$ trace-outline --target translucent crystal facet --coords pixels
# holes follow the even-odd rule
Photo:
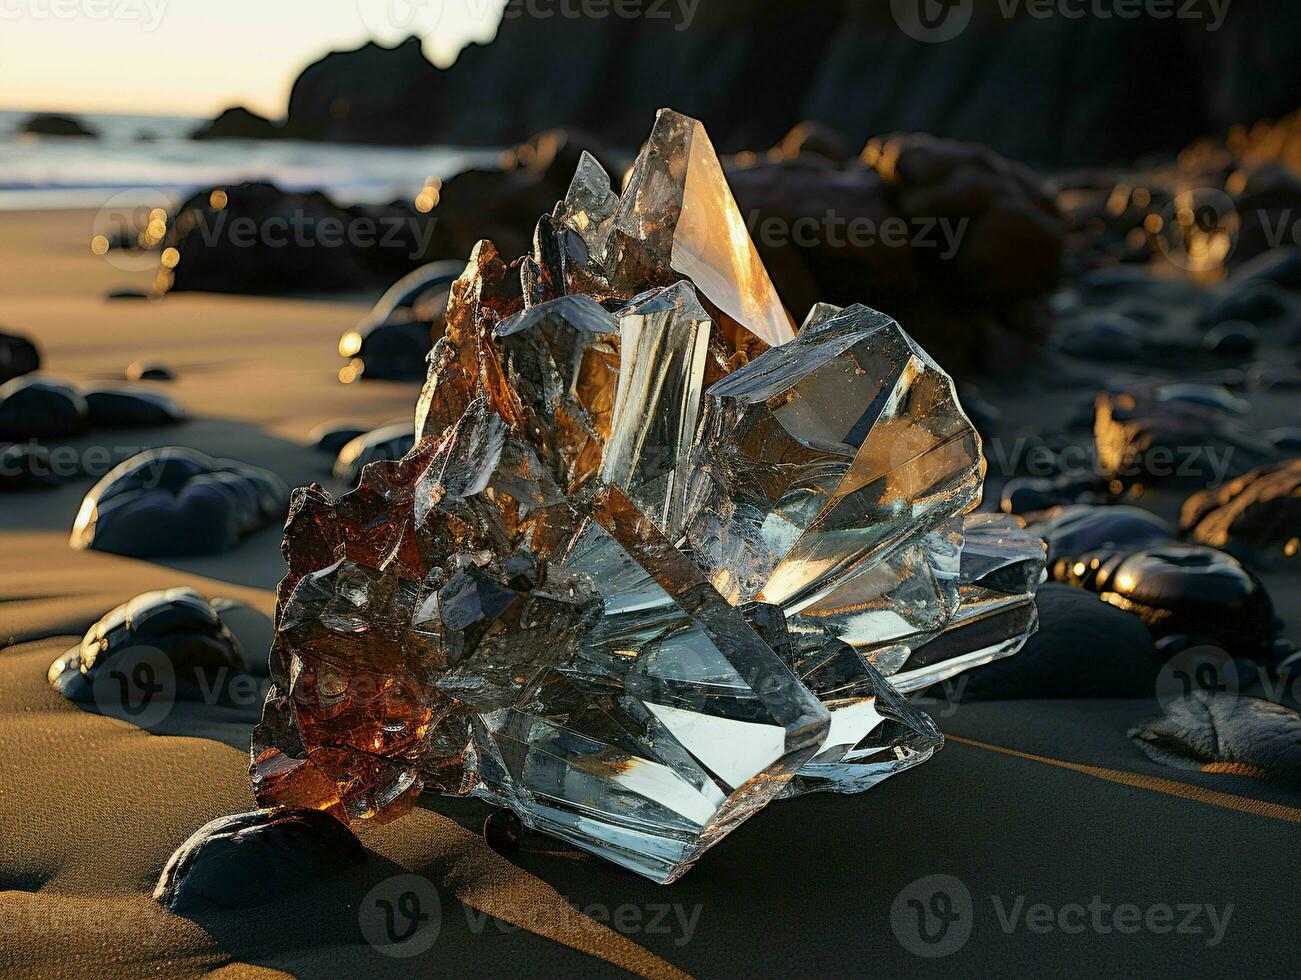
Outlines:
[[[644,283],[670,280],[675,273],[690,279],[706,298],[770,346],[781,345],[794,337],[792,324],[761,261],[733,197],[712,144],[699,121],[664,108],[657,115],[655,125],[632,170],[614,222],[615,245],[619,248],[622,279],[632,275]]]
[[[1011,520],[967,516],[979,501],[983,467],[979,440],[958,404],[949,378],[890,318],[864,307],[817,306],[794,336],[699,122],[663,110],[619,198],[597,161],[585,153],[564,200],[537,221],[531,253],[508,263],[482,241],[451,289],[444,334],[432,348],[409,454],[363,467],[356,488],[336,499],[317,485],[295,491],[285,531],[286,576],[278,591],[271,688],[252,742],[251,775],[259,803],[323,809],[344,821],[398,817],[424,791],[471,795],[514,810],[525,823],[664,883],[675,879],[752,813],[776,798],[817,791],[856,792],[927,759],[943,743],[934,723],[900,694],[1016,649],[1034,627],[1033,591],[1043,572],[1043,544]]]

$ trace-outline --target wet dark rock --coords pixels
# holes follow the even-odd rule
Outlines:
[[[95,137],[97,134],[77,117],[46,113],[48,114],[34,114],[24,121],[19,128],[21,132],[34,135],[62,137]]]
[[[410,422],[398,422],[368,432],[351,440],[340,450],[333,468],[334,477],[349,487],[354,486],[360,478],[362,469],[370,463],[385,460],[400,459],[410,451],[415,442],[414,425]]]
[[[21,376],[38,370],[40,365],[39,351],[33,342],[26,337],[0,332],[0,384]]]
[[[215,118],[197,128],[190,136],[195,140],[269,139],[280,136],[279,128],[269,119],[242,106],[233,106],[225,109]]]
[[[1230,404],[1204,390],[1204,386],[1173,386],[1163,393],[1158,386],[1141,386],[1103,393],[1097,397],[1094,431],[1098,465],[1102,474],[1127,484],[1165,483],[1180,486],[1204,487],[1227,478],[1232,478],[1279,458],[1275,447],[1239,420],[1237,398]]]
[[[728,178],[742,214],[746,215],[757,249],[784,301],[798,321],[819,300],[845,306],[869,291],[878,305],[905,320],[918,341],[946,349],[948,367],[1002,370],[1039,349],[1050,328],[1047,299],[1059,281],[1062,231],[1054,203],[1033,173],[982,146],[902,134],[871,141],[861,162],[845,169],[808,163],[807,158],[770,159],[729,170]]]
[[[17,441],[64,438],[75,436],[85,432],[88,426],[89,410],[85,398],[72,386],[42,377],[29,375],[13,379],[0,387],[0,438]]]
[[[1202,288],[1191,282],[1181,279],[1155,276],[1142,267],[1119,265],[1090,270],[1080,275],[1076,281],[1076,286],[1081,292],[1088,306],[1106,306],[1142,299],[1168,307],[1199,303],[1204,299]]]
[[[96,428],[130,428],[153,427],[176,424],[185,420],[185,413],[173,399],[166,395],[154,391],[125,388],[102,387],[85,390],[84,395],[88,406],[90,426]]]
[[[154,901],[176,913],[188,916],[216,910],[251,907],[264,904],[368,861],[365,848],[345,825],[322,811],[300,808],[274,808],[221,817],[200,827],[170,856],[153,892]]]
[[[806,121],[796,124],[769,152],[769,156],[790,160],[813,157],[818,157],[838,167],[843,166],[855,156],[855,150],[842,132],[824,123],[813,121]]]
[[[1044,511],[1059,506],[1091,504],[1101,503],[1106,497],[1106,484],[1091,475],[1082,477],[1066,475],[1052,479],[1018,477],[1008,481],[1004,486],[999,507],[1006,514],[1025,514]]]
[[[67,699],[87,703],[113,685],[101,685],[98,693],[94,689],[101,674],[123,654],[145,648],[167,659],[175,689],[164,692],[167,696],[201,698],[207,683],[224,673],[245,671],[249,663],[242,647],[220,619],[213,605],[191,588],[179,587],[140,594],[106,614],[87,631],[80,644],[55,661],[48,671],[48,679]]]
[[[390,48],[371,41],[352,51],[333,51],[302,69],[290,92],[285,135],[295,138],[344,143],[376,143],[396,145],[420,145],[438,141],[438,119],[446,110],[443,99],[434,94],[442,87],[438,69],[423,56],[420,38],[412,37]]]
[[[1194,541],[1216,548],[1225,548],[1236,551],[1255,548],[1275,556],[1297,553],[1297,542],[1301,537],[1301,459],[1290,459],[1262,467],[1218,488],[1195,493],[1184,503],[1180,517],[1180,529]]]
[[[1017,655],[972,669],[950,683],[962,700],[993,700],[1035,698],[1139,698],[1152,696],[1161,664],[1150,634],[1140,621],[1110,606],[1088,593],[1050,582],[1039,588],[1036,599],[1039,615],[1039,628]]]
[[[1158,385],[1154,390],[1156,400],[1160,402],[1178,402],[1204,406],[1232,415],[1243,416],[1249,414],[1251,407],[1248,401],[1234,395],[1222,385],[1193,382],[1178,382]]]
[[[392,380],[424,380],[427,370],[427,356],[433,344],[443,333],[445,312],[452,282],[464,271],[464,264],[458,261],[428,263],[405,275],[388,289],[365,318],[341,337],[339,347],[340,355],[351,360],[341,377]]]
[[[1253,353],[1258,345],[1260,336],[1259,331],[1253,324],[1244,320],[1229,320],[1210,329],[1203,337],[1203,345],[1206,350],[1222,356],[1245,357]]]
[[[1001,411],[994,405],[980,396],[976,389],[969,386],[963,386],[960,397],[963,410],[982,439],[987,443],[997,436],[1002,416]]]
[[[1057,581],[1098,593],[1105,602],[1139,617],[1157,637],[1184,634],[1203,639],[1241,656],[1258,656],[1268,649],[1276,631],[1273,604],[1261,583],[1231,555],[1208,547],[1168,544],[1139,549],[1099,549],[1057,554],[1050,567],[1050,575]]]
[[[494,809],[484,821],[483,834],[490,847],[499,852],[514,852],[519,850],[524,831],[522,823],[519,818],[513,811],[505,809]]]
[[[1055,507],[1040,514],[1027,516],[1029,528],[1044,538],[1048,545],[1048,559],[1050,563],[1062,555],[1077,555],[1105,548],[1119,547],[1135,549],[1172,539],[1175,533],[1173,525],[1158,516],[1140,508],[1128,506],[1103,506],[1072,505]]]
[[[308,435],[308,442],[313,448],[336,457],[343,447],[354,439],[370,431],[366,426],[347,422],[332,422],[322,423],[313,428]]]
[[[1174,768],[1197,771],[1224,771],[1255,777],[1291,788],[1301,788],[1301,714],[1277,703],[1225,693],[1196,691],[1168,705],[1164,714],[1130,731],[1129,736],[1151,760]]]
[[[274,627],[270,617],[251,606],[238,600],[216,597],[211,600],[211,605],[222,623],[234,638],[247,659],[249,671],[266,677],[269,672],[268,658],[274,636]]]
[[[325,194],[285,191],[271,183],[253,182],[224,188],[225,197],[215,202],[208,190],[190,197],[176,210],[163,243],[178,250],[181,259],[174,269],[159,268],[155,291],[192,290],[262,294],[369,289],[390,282],[422,262],[433,240],[436,219],[404,204],[339,208]]]
[[[1228,279],[1228,285],[1235,289],[1249,282],[1268,282],[1293,291],[1301,290],[1301,247],[1289,246],[1269,250],[1238,266]]]
[[[1209,307],[1205,315],[1205,322],[1213,326],[1232,321],[1245,321],[1261,328],[1268,327],[1280,321],[1292,320],[1298,316],[1298,306],[1286,291],[1271,282],[1251,279],[1226,293]]]
[[[1172,312],[1169,305],[1143,296],[1123,300],[1112,305],[1111,309],[1113,313],[1147,327],[1156,327],[1163,326],[1170,322]]]
[[[157,362],[138,360],[130,364],[125,371],[125,376],[128,381],[158,381],[163,382],[175,380],[176,375],[169,367]]]
[[[56,487],[61,481],[54,472],[49,450],[34,443],[0,446],[0,491]]]
[[[1301,456],[1301,427],[1281,427],[1274,429],[1267,430],[1264,434],[1269,441],[1282,452]]]
[[[566,123],[595,128],[613,145],[635,146],[644,135],[642,122],[665,104],[707,121],[721,152],[770,147],[797,118],[818,119],[857,141],[899,127],[989,142],[1008,155],[1053,168],[1131,161],[1153,151],[1175,151],[1204,132],[1225,132],[1235,123],[1290,112],[1296,105],[1294,79],[1287,69],[1297,33],[1295,10],[1279,0],[1267,0],[1264,10],[1231,4],[1217,33],[1207,32],[1205,19],[1153,15],[1121,18],[1005,17],[998,8],[976,4],[969,28],[943,44],[945,71],[936,70],[936,45],[905,36],[889,3],[793,5],[779,0],[712,2],[686,12],[670,4],[645,17],[531,17],[523,0],[513,0],[491,45],[469,44],[448,69],[438,69],[424,57],[419,40],[332,53],[304,69],[291,92],[285,137],[360,142],[504,145],[523,134]],[[1036,96],[1010,109],[1009,93],[1019,91],[1028,77],[1037,80]],[[1198,84],[1170,85],[1171,79],[1196,78]],[[1137,111],[1134,93],[1143,93],[1143,111]]]
[[[283,519],[287,508],[288,490],[272,472],[237,461],[216,459],[188,448],[166,447],[137,454],[110,471],[88,492],[74,525],[70,543],[75,548],[90,548],[135,557],[169,557],[218,553],[231,549],[245,536]]]
[[[1063,325],[1055,338],[1056,348],[1070,355],[1099,361],[1132,361],[1141,355],[1147,343],[1148,329],[1133,319],[1113,312],[1100,311],[1086,313]]]

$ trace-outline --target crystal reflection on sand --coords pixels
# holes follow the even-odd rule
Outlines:
[[[252,773],[258,801],[324,808],[344,820],[398,817],[424,789],[477,797],[514,809],[524,822],[659,881],[675,880],[709,847],[775,797],[817,790],[855,792],[928,758],[942,742],[933,723],[899,694],[1018,648],[1035,626],[1032,590],[1042,572],[1043,546],[1006,523],[963,517],[978,504],[983,474],[980,441],[955,399],[950,379],[889,318],[864,307],[818,307],[796,336],[744,227],[710,143],[697,122],[664,109],[619,199],[594,159],[585,155],[566,198],[539,221],[532,253],[507,264],[483,241],[455,285],[416,414],[416,447],[403,459],[366,466],[357,489],[335,500],[317,485],[295,492],[285,536],[289,572],[280,588],[270,694],[253,740]]]

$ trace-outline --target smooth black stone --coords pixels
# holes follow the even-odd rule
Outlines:
[[[38,370],[40,365],[40,354],[34,343],[26,337],[0,332],[0,385],[21,376]]]
[[[15,441],[72,437],[84,433],[88,426],[89,409],[85,398],[70,385],[34,376],[23,376],[15,379],[0,387],[0,438]]]
[[[1241,656],[1259,656],[1270,647],[1276,631],[1273,604],[1261,583],[1232,556],[1209,547],[1170,544],[1134,550],[1109,550],[1077,552],[1057,557],[1050,568],[1053,579],[1098,593],[1108,602],[1139,617],[1157,637],[1182,634],[1201,637]]]
[[[387,289],[367,316],[340,339],[339,354],[362,362],[361,378],[424,381],[427,371],[427,356],[434,341],[442,335],[444,317],[452,283],[464,270],[463,264],[456,261],[439,261],[424,265],[403,276]]]
[[[1237,288],[1249,282],[1259,281],[1270,282],[1289,290],[1301,290],[1301,247],[1289,246],[1272,249],[1257,256],[1238,267],[1229,278],[1228,283],[1231,287]]]
[[[1048,582],[1039,589],[1036,600],[1039,614],[1039,629],[1016,655],[973,669],[949,682],[948,688],[962,700],[991,700],[1037,698],[1135,698],[1152,696],[1162,661],[1156,653],[1151,635],[1139,620],[1110,606],[1087,592]]]
[[[1025,514],[1043,511],[1058,506],[1097,503],[1105,497],[1106,487],[1103,482],[1091,476],[1081,478],[1064,476],[1054,479],[1044,479],[1020,477],[1009,480],[1003,489],[1000,504],[1002,512],[1012,514]]]
[[[366,863],[367,850],[344,824],[322,811],[300,808],[276,808],[231,815],[213,820],[198,829],[171,855],[153,891],[154,900],[177,914],[190,915],[216,910],[253,907],[275,901],[278,897],[326,879],[350,867]]]
[[[334,465],[333,474],[335,478],[350,487],[357,484],[364,466],[377,461],[399,459],[406,455],[412,448],[415,442],[414,427],[411,422],[399,422],[373,430],[351,440],[340,450]]]
[[[1256,349],[1259,342],[1259,330],[1252,324],[1246,321],[1230,320],[1211,328],[1203,337],[1203,346],[1210,352],[1224,356],[1239,357],[1250,356]]]
[[[343,422],[338,423],[326,422],[314,427],[308,435],[308,442],[314,448],[335,457],[346,444],[359,436],[366,434],[369,430],[364,426]]]
[[[1090,305],[1123,303],[1135,299],[1144,299],[1167,307],[1201,300],[1202,290],[1193,283],[1180,279],[1153,276],[1143,269],[1134,266],[1118,265],[1091,270],[1082,274],[1076,284]]]
[[[1147,329],[1135,320],[1110,312],[1088,312],[1061,327],[1056,338],[1057,349],[1073,356],[1102,361],[1127,361],[1138,357],[1146,347]]]
[[[1204,319],[1208,325],[1214,326],[1233,321],[1246,321],[1258,327],[1265,327],[1279,321],[1294,319],[1298,314],[1298,306],[1285,291],[1271,282],[1257,280],[1244,283],[1226,293],[1208,307]]]
[[[1267,430],[1264,434],[1276,447],[1285,452],[1301,455],[1301,427],[1283,427]]]
[[[269,656],[274,636],[274,626],[271,618],[251,606],[237,600],[219,597],[211,599],[211,605],[222,623],[233,637],[244,654],[251,672],[264,676],[269,675]]]
[[[430,324],[414,321],[391,321],[376,325],[361,336],[359,349],[353,360],[361,363],[361,377],[373,380],[420,381],[425,378],[427,367],[426,358],[435,339]]]
[[[220,553],[234,547],[243,536],[283,519],[287,509],[288,491],[282,481],[269,471],[231,460],[218,460],[188,448],[164,447],[135,455],[108,473],[87,495],[73,530],[72,545],[79,548],[91,548],[134,557],[169,557]]]
[[[523,834],[523,826],[519,818],[511,809],[495,809],[486,817],[483,828],[483,834],[490,847],[499,852],[514,852],[519,850]]]
[[[1109,506],[1071,505],[1052,509],[1029,521],[1030,530],[1044,537],[1048,545],[1048,561],[1052,562],[1061,555],[1077,555],[1110,547],[1122,547],[1133,549],[1172,539],[1175,535],[1174,527],[1162,518],[1143,509],[1129,506]]]
[[[1112,312],[1120,316],[1127,318],[1140,324],[1152,327],[1165,325],[1170,319],[1170,308],[1168,304],[1142,297],[1138,297],[1114,303],[1112,307]]]
[[[102,387],[85,391],[84,396],[88,405],[90,426],[97,428],[130,428],[153,427],[176,424],[185,420],[185,413],[173,399],[159,392],[122,388]]]
[[[166,691],[166,696],[201,700],[215,688],[207,681],[228,679],[232,672],[241,673],[247,670],[248,659],[239,642],[223,622],[213,604],[188,586],[140,594],[107,613],[88,630],[79,645],[54,662],[49,672],[50,682],[68,699],[85,703],[94,699],[96,692],[91,691],[96,679],[122,652],[148,649],[164,656],[172,668],[173,690]],[[100,687],[99,694],[117,690],[111,684]]]
[[[0,447],[0,490],[22,490],[57,486],[61,481],[54,472],[49,451],[43,447],[32,443]]]
[[[1211,764],[1236,764],[1269,781],[1291,788],[1301,786],[1301,715],[1285,706],[1260,699],[1239,697],[1229,693],[1195,691],[1169,705],[1164,714],[1130,731],[1129,736],[1144,753],[1155,762],[1175,768],[1198,771]]]
[[[1301,538],[1301,458],[1291,458],[1259,468],[1217,488],[1194,493],[1184,502],[1180,516],[1180,528],[1195,542],[1244,554],[1253,558],[1252,548],[1275,556],[1296,557],[1295,545],[1288,553],[1290,541]]]
[[[141,361],[136,361],[128,365],[124,373],[127,380],[132,381],[173,381],[176,377],[173,371],[166,366],[155,362]]]
[[[1250,402],[1235,396],[1221,385],[1193,382],[1177,382],[1158,386],[1155,390],[1157,401],[1165,403],[1184,403],[1204,406],[1232,415],[1244,416],[1250,412]]]

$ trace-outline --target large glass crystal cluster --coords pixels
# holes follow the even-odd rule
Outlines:
[[[731,829],[774,798],[815,790],[855,792],[928,758],[942,742],[934,724],[901,695],[1017,649],[1035,627],[1033,594],[1043,570],[1044,545],[1002,518],[967,516],[981,499],[981,442],[957,402],[950,379],[890,318],[865,307],[817,307],[796,333],[757,255],[701,124],[664,109],[619,196],[594,158],[584,156],[566,198],[538,222],[532,253],[508,263],[482,241],[455,285],[416,413],[417,445],[403,460],[368,465],[357,488],[335,500],[317,485],[295,492],[283,547],[289,570],[279,590],[272,687],[253,741],[252,776],[260,802],[320,807],[345,820],[399,816],[423,790],[472,795],[514,809],[525,822],[659,881],[672,881]]]

